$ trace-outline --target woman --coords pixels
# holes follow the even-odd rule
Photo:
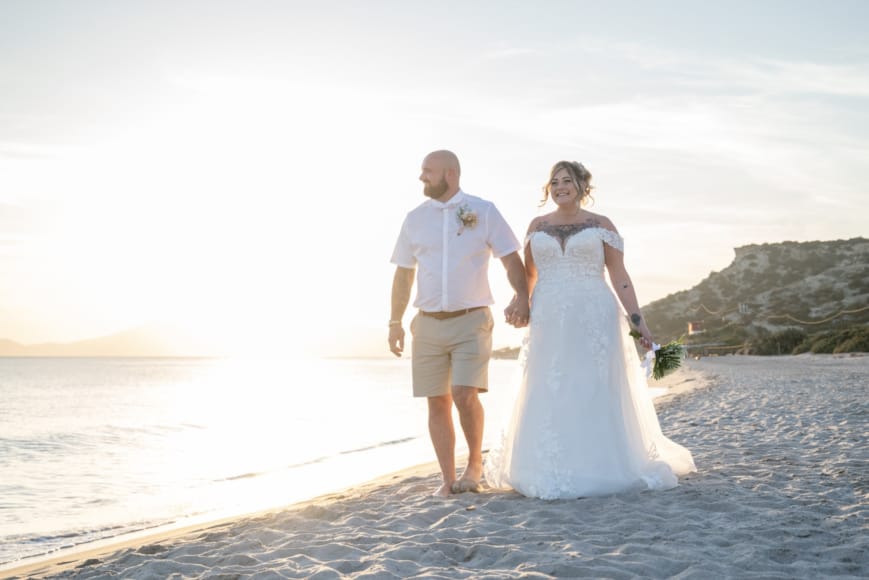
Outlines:
[[[524,376],[511,421],[505,429],[500,445],[489,452],[485,468],[487,481],[492,487],[513,488],[524,495],[546,499],[569,498],[608,494],[633,489],[667,489],[677,485],[677,475],[696,470],[690,452],[662,435],[630,330],[631,325],[642,335],[640,342],[646,349],[652,346],[652,336],[640,312],[636,295],[623,261],[623,241],[609,219],[581,208],[589,198],[591,175],[579,162],[560,161],[552,168],[542,203],[552,198],[557,210],[534,219],[529,225],[525,249],[527,275],[531,302],[531,316],[523,350]],[[630,327],[619,307],[616,296],[628,314]],[[603,277],[606,268],[615,296]]]

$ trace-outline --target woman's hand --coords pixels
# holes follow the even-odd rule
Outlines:
[[[652,349],[654,341],[651,333],[646,324],[644,320],[641,320],[639,325],[633,325],[635,330],[640,333],[641,337],[638,339],[640,344],[647,350]]]

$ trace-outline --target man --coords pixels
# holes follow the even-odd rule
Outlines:
[[[398,356],[403,353],[405,334],[401,321],[409,302],[416,268],[418,286],[414,306],[420,310],[411,321],[413,393],[417,397],[427,397],[430,435],[444,481],[434,495],[445,497],[452,493],[478,490],[482,474],[482,447],[484,412],[477,393],[488,391],[488,365],[492,347],[492,316],[488,306],[494,302],[487,277],[490,255],[501,259],[516,295],[505,311],[506,322],[518,327],[528,325],[529,301],[524,267],[518,252],[522,247],[493,203],[460,191],[460,165],[455,153],[443,150],[430,153],[423,161],[420,179],[424,185],[424,194],[430,198],[406,215],[391,260],[397,267],[394,275],[388,340],[391,352]],[[456,406],[469,450],[468,464],[462,476],[456,481],[455,453],[455,434],[452,417],[452,403]]]

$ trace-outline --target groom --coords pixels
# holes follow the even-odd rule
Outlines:
[[[444,482],[434,495],[445,497],[452,493],[478,490],[482,474],[482,447],[484,412],[477,393],[488,391],[488,364],[491,353],[493,321],[489,306],[494,303],[487,276],[490,255],[501,259],[516,295],[505,311],[506,322],[518,327],[528,325],[529,303],[524,267],[518,253],[521,245],[493,203],[463,192],[459,187],[460,169],[458,158],[451,151],[439,150],[424,157],[420,178],[427,200],[406,215],[391,260],[396,266],[392,289],[392,299],[388,341],[391,352],[400,357],[404,349],[405,332],[401,321],[409,302],[415,271],[418,284],[414,305],[420,311],[411,319],[413,396],[427,398],[429,431]],[[455,436],[452,415],[452,404],[457,408],[461,425],[469,450],[468,464],[462,476],[456,481]]]

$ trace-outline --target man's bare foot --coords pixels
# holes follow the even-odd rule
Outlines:
[[[480,481],[482,477],[482,465],[469,465],[461,477],[451,485],[451,489],[452,493],[476,492],[480,492]]]
[[[460,479],[452,484],[451,488],[451,492],[455,494],[467,492],[479,492],[480,488],[480,483],[472,480]]]
[[[433,493],[432,496],[437,497],[441,497],[445,498],[449,496],[451,492],[452,487],[456,482],[451,483],[443,483],[438,489],[438,490]]]

